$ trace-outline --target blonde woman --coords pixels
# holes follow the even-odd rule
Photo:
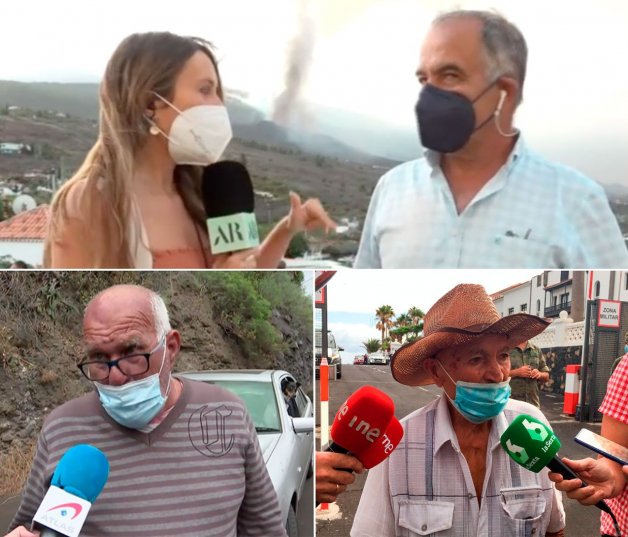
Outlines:
[[[50,226],[45,246],[44,267],[55,268],[276,268],[293,236],[304,229],[329,228],[335,226],[317,200],[302,201],[292,192],[290,213],[272,231],[259,248],[235,254],[211,255],[201,194],[202,167],[218,161],[231,138],[231,129],[224,102],[223,90],[215,58],[208,42],[164,32],[132,34],[120,44],[108,64],[100,89],[100,130],[98,138],[79,170],[59,191],[52,202]]]

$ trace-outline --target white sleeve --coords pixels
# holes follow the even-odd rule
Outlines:
[[[354,264],[354,268],[382,268],[378,242],[376,236],[375,221],[378,215],[379,197],[382,188],[383,176],[376,186],[370,201],[364,224],[359,247]]]
[[[369,471],[367,478],[354,519],[350,534],[351,537],[396,537],[395,520],[390,492],[388,477],[389,471],[389,458]]]

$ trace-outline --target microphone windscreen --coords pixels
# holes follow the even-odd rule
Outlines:
[[[109,464],[105,454],[96,447],[86,444],[79,444],[66,451],[60,460],[52,476],[51,484],[87,501],[93,503],[104,487],[109,476]]]
[[[402,425],[397,418],[393,416],[385,432],[370,446],[355,455],[362,463],[366,469],[372,468],[380,463],[387,458],[398,445],[403,437],[404,433]]]
[[[254,213],[254,191],[250,176],[247,170],[241,163],[234,161],[221,161],[206,167],[203,172],[202,185],[203,202],[207,218],[215,218],[242,213]]]
[[[330,435],[333,442],[353,453],[358,453],[375,443],[387,427],[394,415],[394,404],[391,398],[383,392],[371,386],[363,386],[351,395],[340,408],[337,413],[331,428]]]
[[[503,448],[514,461],[529,470],[538,473],[554,458],[561,446],[560,442],[549,427],[539,420],[528,415],[523,414],[516,417],[500,437],[500,442]]]

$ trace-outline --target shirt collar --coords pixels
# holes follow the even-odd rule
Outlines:
[[[514,165],[528,150],[523,138],[521,132],[518,136],[515,144],[504,165],[504,167],[508,173]],[[440,161],[442,153],[426,148],[424,151],[424,156],[431,169],[440,168]]]
[[[434,428],[434,454],[436,454],[443,445],[449,442],[454,450],[459,453],[461,451],[458,440],[452,425],[449,410],[447,403],[447,395],[443,392],[436,407],[435,423]],[[509,425],[502,410],[499,415],[494,417],[488,440],[488,445],[491,451],[500,445],[500,437]]]

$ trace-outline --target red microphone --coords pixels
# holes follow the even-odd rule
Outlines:
[[[397,418],[393,416],[384,434],[373,444],[359,453],[354,454],[359,461],[363,464],[366,469],[372,468],[385,460],[399,444],[404,434],[403,427]]]
[[[383,392],[371,386],[363,386],[351,395],[340,408],[336,415],[330,431],[331,441],[325,450],[340,453],[350,453],[356,455],[362,452],[381,441],[383,435],[394,416],[394,404],[391,398]]]

